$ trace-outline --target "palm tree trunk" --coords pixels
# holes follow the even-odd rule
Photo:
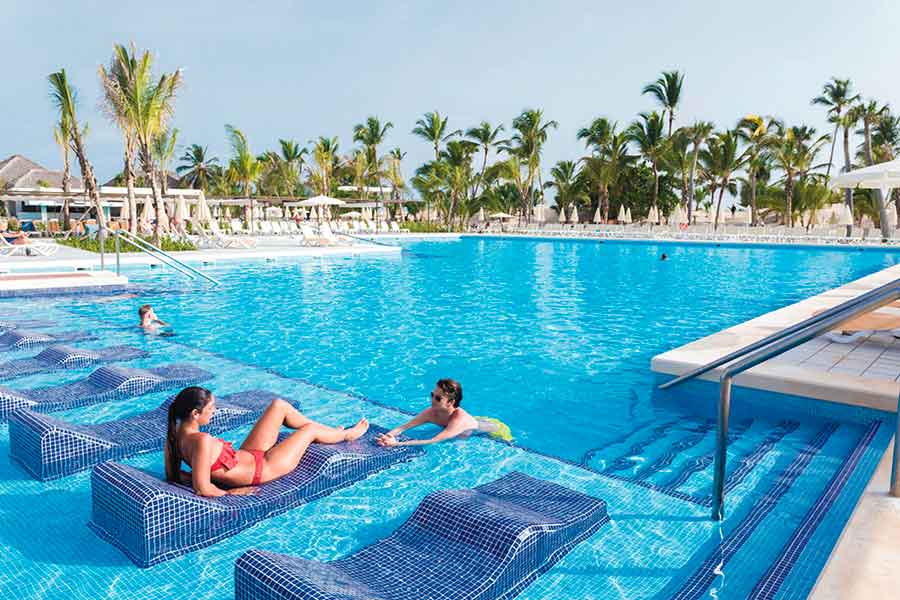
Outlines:
[[[68,143],[66,139],[63,153],[64,155],[64,167],[62,177],[62,188],[64,193],[62,210],[63,230],[69,230],[71,226],[70,207],[69,203],[70,179],[70,165]]]
[[[608,222],[609,214],[609,190],[608,185],[602,185],[601,188],[600,194],[602,210],[602,214],[604,223]]]
[[[658,208],[659,175],[658,169],[655,161],[652,163],[654,178],[654,186],[652,200],[652,206]]]
[[[793,177],[789,172],[786,177],[785,186],[786,209],[785,222],[789,227],[793,227],[793,214],[792,210],[793,190]]]
[[[84,183],[84,188],[91,199],[97,214],[97,219],[101,232],[105,232],[106,226],[106,221],[104,212],[103,212],[95,177],[92,166],[86,155],[78,127],[76,126],[73,133],[73,140],[75,144],[75,149]]]
[[[844,164],[843,172],[850,172],[850,161],[849,136],[849,129],[846,125],[843,130],[843,149],[845,161]],[[849,209],[851,214],[853,214],[853,195],[851,189],[847,188],[845,191],[845,204]],[[848,225],[845,232],[846,236],[850,237],[852,233],[852,225]]]
[[[751,216],[751,226],[757,226],[757,202],[756,191],[757,187],[756,172],[752,167],[749,168],[750,194]]]
[[[884,195],[881,189],[874,190],[879,213],[880,227],[882,236],[882,240],[887,240],[890,236],[890,229],[887,220],[886,204]],[[865,138],[864,147],[867,166],[872,166],[874,162],[872,150],[871,132],[870,123],[864,120],[864,134]]]
[[[698,161],[699,151],[699,144],[695,143],[690,171],[688,200],[687,203],[687,217],[688,223],[692,223],[692,214],[694,202],[695,188],[695,178],[696,166]]]
[[[159,246],[161,234],[161,224],[158,217],[161,213],[162,199],[156,180],[156,171],[153,167],[149,146],[141,140],[140,145],[140,156],[144,172],[149,181],[153,198],[153,205],[156,217],[153,235],[153,241],[154,245]]]
[[[832,138],[832,144],[830,153],[829,158],[829,162],[827,166],[825,176],[826,180],[828,179],[830,174],[830,170],[832,166],[835,149],[837,138],[838,131],[840,124],[838,120],[835,125],[835,129]]]
[[[716,209],[714,221],[714,231],[717,231],[719,221],[721,205],[726,187],[724,184],[721,187],[717,203],[716,204]]]
[[[137,207],[135,192],[134,153],[134,140],[126,140],[125,162],[124,166],[127,194],[126,202],[128,202],[129,212],[129,223],[128,225],[130,233],[137,235],[137,226],[138,222]]]

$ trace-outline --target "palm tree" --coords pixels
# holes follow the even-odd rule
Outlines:
[[[651,166],[654,177],[654,185],[651,206],[658,208],[659,182],[659,165],[665,148],[663,132],[663,118],[655,111],[651,113],[644,112],[639,114],[641,120],[633,122],[626,132],[630,141],[636,144],[641,155]]]
[[[769,160],[766,150],[768,143],[769,129],[774,121],[771,117],[765,118],[758,115],[749,115],[739,122],[736,130],[737,136],[747,144],[747,176],[750,193],[751,223],[755,227],[758,223],[757,196],[756,190],[758,176],[761,170],[767,169]]]
[[[673,123],[675,112],[680,100],[684,75],[676,71],[664,71],[660,77],[654,82],[646,85],[642,90],[642,94],[652,94],[663,108],[663,116],[668,116],[668,136],[672,136]]]
[[[888,107],[884,105],[879,106],[875,100],[870,100],[865,102],[861,102],[850,111],[851,115],[862,122],[863,143],[864,155],[867,166],[875,165],[872,144],[872,130],[888,113]],[[886,211],[886,202],[881,189],[874,190],[879,216],[882,239],[887,240],[890,234]]]
[[[563,217],[570,206],[585,198],[584,187],[584,180],[576,162],[568,160],[564,160],[557,163],[551,170],[551,180],[544,184],[547,188],[556,188],[556,203],[562,212]]]
[[[447,132],[448,117],[441,118],[440,113],[436,110],[430,113],[426,113],[417,121],[412,133],[421,138],[432,143],[435,151],[435,161],[440,160],[440,146],[441,142],[446,141],[453,136],[461,134],[461,130],[456,130]]]
[[[406,184],[401,171],[401,163],[407,153],[398,148],[392,149],[389,153],[389,161],[386,175],[392,186],[392,191],[391,195],[392,199],[397,200],[401,199],[401,190],[405,188]]]
[[[276,196],[293,196],[299,192],[305,157],[308,153],[307,149],[302,147],[295,140],[279,139],[279,152],[269,151],[259,158],[264,164],[266,173],[263,178],[266,189],[271,189]]]
[[[233,180],[239,184],[243,197],[250,199],[253,185],[262,173],[262,164],[250,151],[248,142],[243,132],[228,123],[225,128],[229,138],[233,154],[228,167],[229,173]]]
[[[174,153],[176,143],[179,130],[176,128],[170,131],[168,129],[161,131],[153,138],[152,145],[152,152],[158,166],[158,171],[161,184],[162,195],[165,196],[168,191],[168,165]]]
[[[826,174],[827,179],[830,175],[830,171],[833,161],[834,152],[838,131],[843,124],[844,128],[844,144],[848,147],[848,127],[842,121],[842,117],[851,106],[860,99],[858,94],[852,94],[852,85],[849,79],[838,79],[834,77],[824,85],[822,94],[812,99],[811,104],[826,107],[829,119],[835,126]],[[845,153],[845,171],[849,169],[849,149]]]
[[[319,193],[326,196],[330,195],[331,184],[334,172],[337,165],[339,143],[337,137],[331,138],[320,136],[313,144],[312,156],[315,167],[310,168],[310,178],[313,182]]]
[[[63,158],[62,189],[64,194],[62,207],[63,229],[68,231],[71,225],[70,210],[70,200],[68,195],[70,190],[70,146],[72,139],[72,125],[65,116],[61,116],[59,123],[54,128],[54,138],[61,151]]]
[[[827,134],[815,138],[815,129],[805,126],[795,126],[788,128],[776,120],[773,124],[773,134],[769,136],[769,151],[775,166],[781,170],[784,176],[785,212],[785,219],[788,225],[792,227],[794,222],[793,199],[794,188],[798,179],[802,179],[814,166],[813,162],[821,146],[831,140]]]
[[[486,121],[482,121],[478,127],[468,129],[465,133],[465,136],[480,146],[483,153],[483,157],[481,170],[475,185],[473,195],[477,197],[480,185],[484,179],[487,166],[488,155],[491,148],[496,146],[499,142],[498,138],[500,133],[504,130],[504,126],[501,124],[495,127]]]
[[[603,220],[608,222],[609,214],[609,204],[610,190],[626,167],[631,163],[634,157],[628,154],[628,138],[626,134],[616,132],[617,124],[601,117],[594,120],[589,127],[580,129],[577,134],[577,138],[584,141],[586,146],[592,150],[592,155],[583,158],[589,178],[598,185],[598,203],[602,213]]]
[[[369,116],[364,124],[357,124],[354,128],[353,137],[354,141],[359,142],[363,145],[366,151],[369,164],[373,167],[380,164],[377,155],[377,147],[383,142],[388,130],[392,128],[394,124],[389,121],[382,125],[380,121],[377,117]]]
[[[134,132],[142,168],[149,181],[158,215],[163,213],[163,199],[157,182],[152,145],[153,139],[166,129],[167,122],[173,112],[175,95],[182,82],[181,70],[163,74],[154,82],[152,74],[152,56],[145,50],[139,57],[134,46],[129,49],[121,45],[115,45],[113,63],[117,67],[105,75],[101,68],[101,78],[105,88],[114,87],[114,94]],[[158,244],[163,223],[157,218],[154,230],[154,243]]]
[[[76,114],[77,95],[73,89],[69,86],[65,70],[61,70],[51,74],[47,77],[51,87],[51,98],[60,114],[60,122],[64,121],[69,124],[71,145],[78,160],[85,189],[93,204],[101,230],[105,231],[106,227],[105,215],[100,202],[99,192],[92,166],[87,156],[83,141],[83,129],[79,124]]]
[[[218,164],[218,157],[207,158],[207,148],[198,144],[193,144],[184,150],[185,151],[181,158],[182,164],[177,167],[176,171],[183,181],[192,188],[198,188],[206,191],[210,184],[213,174],[213,167]]]
[[[706,149],[701,152],[701,160],[712,178],[714,189],[719,191],[713,228],[717,230],[723,197],[726,190],[732,193],[736,193],[736,180],[735,175],[744,163],[746,155],[738,152],[738,136],[736,132],[731,130],[718,133],[709,140]]]
[[[713,123],[705,121],[697,121],[687,129],[687,133],[692,145],[692,156],[690,168],[689,187],[689,191],[687,201],[687,214],[688,222],[691,222],[694,202],[696,169],[701,148],[706,141],[713,132],[715,128]]]
[[[512,124],[514,133],[509,140],[503,141],[501,146],[502,150],[519,159],[517,166],[525,168],[526,173],[521,182],[522,201],[526,216],[530,215],[531,209],[534,205],[534,195],[533,190],[536,176],[540,188],[544,187],[540,184],[540,164],[541,152],[549,134],[549,130],[558,128],[558,122],[552,120],[544,121],[543,110],[537,109],[526,109],[514,119]]]

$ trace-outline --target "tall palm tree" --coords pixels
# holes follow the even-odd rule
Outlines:
[[[456,135],[462,134],[461,130],[447,131],[448,117],[442,118],[439,112],[436,110],[430,113],[425,113],[416,123],[412,133],[417,136],[433,144],[435,155],[435,161],[440,160],[440,147],[441,143]]]
[[[739,139],[737,133],[731,130],[718,133],[709,140],[707,147],[700,155],[705,168],[713,178],[714,189],[719,191],[713,228],[717,230],[724,192],[736,193],[736,173],[742,166],[746,158],[745,154],[739,152]]]
[[[640,120],[633,121],[627,131],[629,140],[637,145],[640,154],[651,166],[654,177],[654,184],[651,205],[658,209],[659,183],[659,165],[662,159],[662,155],[665,150],[665,140],[663,132],[664,125],[661,115],[655,111],[651,113],[643,112],[639,114]]]
[[[388,130],[393,129],[393,123],[389,121],[382,125],[380,121],[377,117],[369,116],[364,124],[358,124],[354,127],[353,136],[354,141],[361,143],[364,147],[366,151],[369,164],[373,166],[379,165],[379,160],[377,154],[377,147],[383,142]]]
[[[793,197],[794,189],[798,179],[802,179],[814,166],[814,160],[822,145],[830,141],[830,136],[826,134],[816,138],[815,129],[805,126],[795,126],[787,128],[779,122],[774,122],[773,127],[773,133],[769,138],[769,152],[776,167],[782,171],[783,175],[785,202],[785,222],[792,227],[794,222]]]
[[[568,160],[558,162],[551,170],[551,179],[543,185],[548,188],[554,188],[556,192],[556,203],[565,218],[565,212],[579,201],[585,198],[584,187],[584,180],[576,162]]]
[[[834,77],[823,86],[822,94],[812,99],[812,104],[826,107],[829,122],[834,124],[834,130],[828,164],[826,168],[826,179],[830,177],[830,172],[833,162],[834,152],[839,130],[843,129],[844,166],[842,171],[847,172],[851,169],[849,134],[851,128],[855,125],[856,119],[852,114],[850,109],[860,98],[859,94],[852,94],[852,85],[849,79],[838,79]],[[845,203],[852,213],[853,205],[853,192],[848,188],[845,192]],[[850,237],[852,226],[847,226],[846,235]]]
[[[253,184],[257,182],[262,174],[264,165],[250,150],[248,141],[243,132],[227,123],[225,127],[230,142],[233,154],[227,169],[229,179],[238,184],[240,190],[243,197],[250,200],[248,208],[250,228],[254,232],[254,218],[253,202],[251,197]]]
[[[71,222],[70,211],[70,200],[68,195],[70,190],[70,146],[72,139],[71,124],[66,117],[61,115],[60,121],[54,128],[54,139],[61,151],[63,160],[62,189],[64,193],[62,209],[63,229],[66,230],[70,229]]]
[[[540,164],[541,154],[549,134],[550,129],[558,129],[558,123],[554,120],[545,121],[542,109],[526,109],[512,121],[513,133],[510,139],[502,142],[501,149],[511,155],[516,156],[519,160],[519,165],[525,168],[525,176],[522,181],[523,207],[526,216],[529,216],[534,205],[534,184],[537,177],[539,189],[543,187],[540,182]]]
[[[872,130],[888,113],[888,106],[880,105],[874,100],[869,100],[858,104],[849,112],[862,123],[863,143],[864,155],[867,166],[875,165],[872,141]],[[882,234],[882,238],[886,240],[890,234],[886,210],[886,201],[881,190],[877,188],[874,193],[879,213],[880,226]]]
[[[705,121],[697,121],[688,128],[687,133],[692,145],[692,155],[690,168],[689,189],[687,203],[687,214],[688,222],[692,221],[695,191],[696,171],[699,158],[699,154],[703,145],[712,134],[715,128],[713,123]]]
[[[672,136],[673,123],[675,112],[680,101],[684,78],[684,74],[674,71],[664,71],[660,77],[654,82],[646,85],[643,89],[641,94],[652,94],[663,108],[663,117],[668,116],[668,136]]]
[[[739,138],[747,144],[747,161],[746,166],[748,183],[750,192],[751,224],[755,227],[758,223],[757,196],[757,179],[760,171],[767,168],[769,157],[766,151],[770,127],[775,120],[770,117],[766,118],[758,115],[749,115],[739,121],[736,131]]]
[[[171,130],[166,129],[161,131],[153,138],[152,145],[152,152],[158,166],[158,171],[161,184],[161,189],[164,197],[168,191],[168,167],[174,153],[179,130],[175,128]]]
[[[213,167],[218,165],[218,158],[215,157],[207,158],[208,148],[197,144],[193,144],[186,149],[180,160],[183,163],[176,168],[177,174],[181,177],[182,181],[192,188],[198,188],[205,191],[209,188],[213,174]]]
[[[478,196],[479,187],[483,183],[487,166],[488,155],[491,148],[496,146],[499,141],[499,136],[505,127],[501,124],[495,127],[491,125],[488,121],[482,121],[479,126],[466,130],[465,134],[466,138],[478,144],[482,150],[482,166],[478,178],[475,183],[474,196]]]
[[[70,125],[71,145],[79,162],[84,187],[93,204],[101,230],[106,230],[106,219],[102,208],[97,184],[92,165],[88,159],[83,141],[83,129],[79,124],[76,113],[77,94],[69,85],[65,70],[61,70],[48,75],[51,91],[51,98],[59,112],[60,122],[65,121]]]
[[[326,196],[330,195],[331,185],[335,169],[337,165],[339,143],[337,137],[329,138],[321,136],[313,143],[312,155],[314,166],[310,168],[310,178],[313,182],[319,193]]]
[[[407,153],[402,151],[398,146],[390,151],[388,155],[389,159],[388,168],[386,174],[387,178],[390,182],[392,187],[391,197],[395,200],[401,199],[401,190],[405,188],[406,184],[401,171],[401,163]]]
[[[153,139],[164,130],[173,111],[176,93],[183,81],[180,69],[170,73],[164,73],[155,81],[152,74],[152,56],[147,50],[139,55],[134,45],[128,48],[122,45],[115,45],[113,63],[121,69],[122,74],[117,74],[116,70],[100,75],[105,87],[109,84],[117,88],[115,92],[134,131],[141,166],[149,181],[157,214],[163,214],[163,198],[157,181],[155,164],[152,148]],[[154,230],[154,243],[159,243],[162,225],[161,221],[157,218]]]
[[[621,174],[632,161],[634,157],[628,154],[628,138],[626,134],[616,132],[617,124],[603,117],[598,117],[588,127],[580,129],[577,133],[577,138],[584,141],[586,146],[592,151],[591,155],[583,158],[588,176],[598,186],[598,204],[601,210],[603,220],[608,222],[609,210],[610,189],[619,178]]]

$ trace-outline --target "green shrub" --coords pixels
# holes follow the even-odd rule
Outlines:
[[[448,232],[446,225],[437,223],[410,221],[401,224],[401,227],[406,228],[412,233],[444,233]],[[458,232],[462,231],[459,227],[455,226],[449,230],[454,232]]]
[[[100,253],[100,245],[98,240],[94,237],[72,237],[57,240],[59,244],[96,253]],[[189,241],[164,237],[161,238],[159,247],[163,250],[168,252],[175,251],[188,251],[197,249],[196,245]],[[120,251],[123,253],[139,252],[141,250],[130,244],[123,241],[120,244]],[[105,240],[104,251],[108,253],[115,253],[115,239],[111,236]],[[152,237],[141,237],[148,242],[152,243]]]

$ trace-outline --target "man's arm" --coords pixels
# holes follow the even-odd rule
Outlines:
[[[406,423],[391,430],[383,435],[394,437],[410,429],[426,423],[431,422],[431,408],[428,408]]]
[[[471,429],[467,427],[464,419],[459,419],[452,422],[440,432],[431,438],[426,440],[412,440],[398,441],[394,436],[385,436],[378,441],[384,446],[413,446],[433,444],[452,439]]]

